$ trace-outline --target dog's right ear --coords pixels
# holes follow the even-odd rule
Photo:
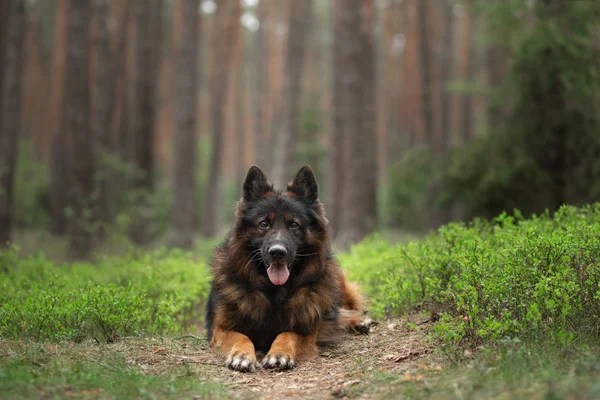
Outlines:
[[[272,185],[270,185],[265,174],[263,172],[257,165],[253,165],[249,170],[246,177],[243,187],[243,196],[244,200],[248,201],[262,197],[263,195],[272,190]]]

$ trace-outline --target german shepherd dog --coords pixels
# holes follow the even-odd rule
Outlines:
[[[322,203],[318,199],[318,186],[310,166],[303,167],[284,191],[276,191],[258,166],[251,166],[243,186],[243,195],[236,208],[234,225],[224,242],[217,247],[212,262],[213,281],[207,308],[207,332],[212,348],[227,355],[226,364],[230,369],[252,373],[258,365],[257,354],[265,354],[261,362],[263,368],[289,369],[295,367],[297,361],[315,356],[319,345],[330,342],[345,330],[368,333],[371,321],[364,316],[362,300],[356,287],[347,281],[337,261],[331,253],[328,234],[328,224]]]

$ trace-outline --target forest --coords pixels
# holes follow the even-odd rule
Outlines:
[[[600,180],[600,0],[0,0],[0,398],[386,398],[600,398]],[[313,167],[326,213],[332,246],[349,278],[359,284],[376,324],[370,336],[358,336],[283,376],[264,371],[250,377],[226,369],[210,351],[202,324],[211,280],[210,261],[214,248],[231,228],[248,169],[258,164],[278,190],[283,189],[304,164]]]

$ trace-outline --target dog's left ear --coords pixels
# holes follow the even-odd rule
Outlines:
[[[316,200],[318,196],[318,186],[313,172],[310,166],[306,165],[300,169],[293,181],[291,185],[288,185],[288,191],[291,191],[299,197],[303,197],[312,202]]]

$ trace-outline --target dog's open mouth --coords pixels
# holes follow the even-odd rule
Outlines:
[[[290,275],[287,264],[276,262],[270,264],[267,270],[267,273],[270,280],[274,285],[284,285],[287,281]]]

